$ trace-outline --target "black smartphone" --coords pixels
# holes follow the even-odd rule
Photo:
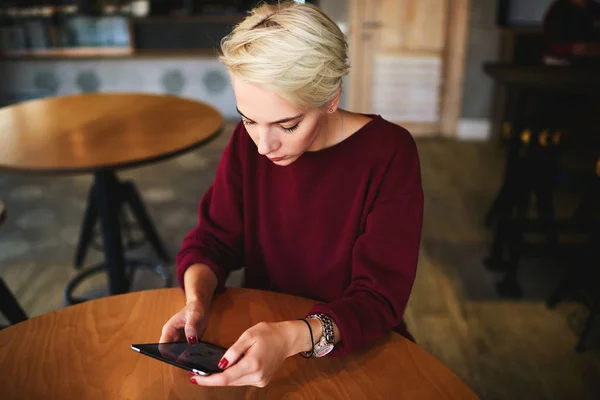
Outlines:
[[[153,344],[132,344],[131,348],[137,352],[192,372],[206,376],[223,371],[218,366],[219,362],[225,353],[226,349],[200,340],[197,344],[191,345],[186,342],[152,343]]]

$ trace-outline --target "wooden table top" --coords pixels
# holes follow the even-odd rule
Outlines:
[[[129,344],[158,341],[163,323],[184,305],[185,297],[179,288],[138,292],[104,298],[61,309],[10,327],[0,332],[0,398],[11,399],[167,399],[365,399],[446,399],[467,400],[478,398],[463,382],[439,361],[415,344],[395,333],[390,333],[385,339],[343,358],[304,359],[299,356],[288,358],[266,388],[245,387],[237,388],[208,388],[189,384],[189,372],[132,351]],[[246,289],[230,289],[215,299],[204,340],[227,347],[234,343],[243,331],[261,321],[274,321],[293,319],[305,314],[315,302],[292,296]]]
[[[36,99],[0,109],[0,169],[14,170],[22,172],[51,173],[70,173],[91,172],[104,168],[121,168],[134,166],[170,157],[200,145],[217,135],[223,127],[224,121],[222,116],[215,108],[200,102],[167,95],[116,93],[112,94],[89,94]]]

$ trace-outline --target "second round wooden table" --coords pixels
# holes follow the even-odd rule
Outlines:
[[[223,126],[223,117],[215,108],[203,103],[174,96],[133,93],[103,93],[46,98],[29,101],[0,109],[0,170],[27,173],[59,174],[94,173],[94,184],[91,188],[75,258],[75,266],[81,268],[94,233],[94,226],[100,221],[105,262],[85,271],[69,283],[65,292],[67,303],[75,302],[70,292],[88,275],[106,270],[109,277],[109,292],[113,295],[129,291],[130,273],[137,266],[150,266],[167,279],[171,276],[159,265],[125,259],[120,226],[123,209],[126,204],[133,213],[140,227],[160,258],[167,263],[170,259],[133,183],[119,181],[115,172],[121,169],[143,165],[172,157],[202,145],[219,133]]]

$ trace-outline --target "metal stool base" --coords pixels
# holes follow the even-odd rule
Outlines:
[[[82,282],[89,277],[106,271],[106,266],[104,262],[90,267],[86,268],[69,282],[66,287],[64,294],[65,302],[68,306],[88,301],[93,299],[74,296],[73,293]],[[165,282],[164,288],[171,287],[172,283],[171,275],[168,270],[164,265],[143,260],[135,259],[126,259],[126,271],[130,284],[137,269],[140,268],[148,269],[161,277]]]

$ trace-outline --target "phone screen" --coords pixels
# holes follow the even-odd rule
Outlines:
[[[190,345],[186,342],[157,343],[151,344],[137,344],[131,345],[132,349],[146,355],[177,366],[184,369],[207,375],[209,374],[221,372],[218,366],[219,362],[227,350],[221,347],[205,342],[201,341],[194,345]]]

